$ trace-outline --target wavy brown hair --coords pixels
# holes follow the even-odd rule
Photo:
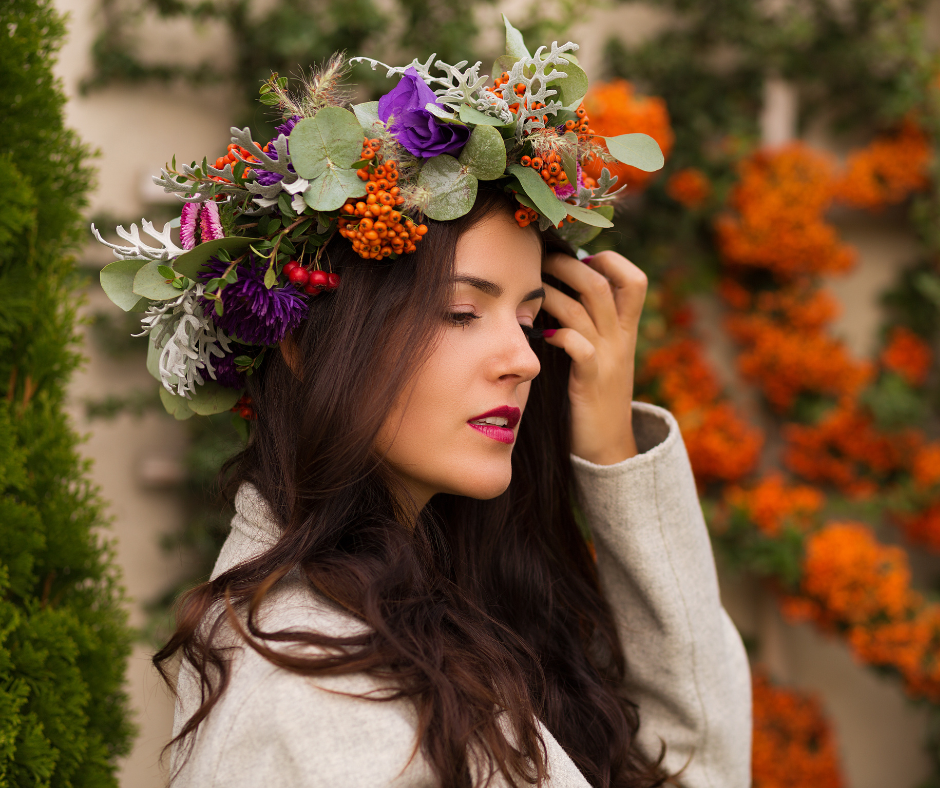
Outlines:
[[[294,333],[290,367],[281,354],[273,354],[262,372],[249,378],[248,389],[258,414],[247,447],[227,463],[227,493],[248,481],[259,490],[280,522],[280,538],[268,551],[187,592],[178,608],[176,632],[152,660],[169,684],[168,661],[181,654],[198,675],[204,701],[171,744],[188,745],[229,684],[230,666],[218,639],[223,627],[232,626],[252,648],[279,667],[305,676],[362,672],[394,679],[396,690],[374,702],[409,697],[417,709],[419,745],[443,787],[471,785],[468,746],[486,753],[485,783],[499,769],[512,785],[540,783],[547,777],[544,746],[535,721],[541,719],[593,787],[646,788],[664,784],[661,760],[650,764],[635,747],[639,720],[636,706],[623,694],[625,659],[608,601],[602,595],[593,558],[575,519],[577,493],[569,456],[568,356],[544,343],[534,343],[542,371],[533,383],[512,458],[512,481],[504,494],[487,501],[440,494],[414,518],[402,513],[406,494],[374,448],[379,427],[441,331],[451,296],[455,251],[459,236],[495,211],[513,210],[504,193],[481,189],[473,211],[455,222],[433,223],[417,251],[392,262],[363,261],[342,241],[329,247],[330,262],[344,283],[334,294],[313,299],[308,320]],[[368,634],[337,639],[321,632],[262,632],[255,615],[264,596],[291,570],[299,570],[314,588],[370,627]],[[282,641],[332,647],[328,656],[299,656],[276,648]],[[505,711],[519,747],[514,749],[496,722],[496,711]],[[559,246],[557,238],[545,234],[542,248]],[[551,318],[541,313],[535,325],[547,326]]]

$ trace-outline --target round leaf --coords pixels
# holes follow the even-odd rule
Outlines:
[[[175,288],[166,282],[166,278],[156,269],[165,264],[165,261],[153,260],[146,263],[136,274],[133,281],[133,292],[141,297],[149,298],[154,301],[160,301],[173,300],[179,297],[183,291]]]
[[[588,78],[586,74],[579,66],[572,62],[567,63],[555,65],[555,69],[565,72],[566,77],[552,82],[549,86],[559,92],[555,99],[561,102],[565,108],[576,109],[581,102],[588,90]]]
[[[469,212],[475,202],[478,186],[478,179],[473,175],[453,157],[443,154],[428,160],[419,173],[417,186],[430,190],[431,196],[425,215],[434,220],[445,221],[455,219]]]
[[[102,288],[110,300],[126,312],[133,311],[141,300],[141,296],[133,292],[133,285],[136,274],[148,261],[142,260],[118,260],[104,267],[100,273],[100,281]]]
[[[225,387],[210,379],[205,381],[203,385],[197,385],[191,399],[187,401],[190,409],[198,415],[212,415],[230,410],[240,398],[241,394],[240,390]]]
[[[168,414],[172,415],[178,420],[185,420],[191,418],[194,414],[193,410],[189,407],[189,401],[182,397],[170,393],[161,385],[159,392],[161,401]]]
[[[602,231],[600,227],[594,227],[580,222],[576,222],[572,224],[566,222],[558,231],[558,234],[575,248],[582,246],[595,238]]]
[[[370,101],[353,106],[352,109],[366,136],[370,135],[374,124],[379,122],[378,109],[378,101]]]
[[[176,258],[172,263],[173,270],[195,281],[202,266],[213,256],[224,250],[231,252],[239,252],[246,249],[250,244],[261,240],[257,238],[238,236],[230,236],[200,244]]]
[[[493,180],[499,178],[504,174],[506,166],[506,151],[503,139],[498,130],[488,125],[481,125],[475,127],[467,143],[464,147],[458,159],[459,163],[465,167],[470,174],[481,180]]]
[[[537,210],[556,225],[568,215],[567,205],[558,199],[552,190],[535,170],[530,167],[524,167],[518,164],[511,164],[508,171],[516,177],[528,197],[535,205]]]
[[[317,178],[331,165],[340,168],[350,168],[360,157],[363,140],[363,130],[358,119],[352,112],[338,107],[324,107],[312,118],[305,118],[297,123],[290,135],[290,159],[298,175],[309,180]]]
[[[664,167],[664,157],[658,144],[651,136],[641,133],[634,133],[611,137],[603,137],[609,152],[619,161],[647,172],[652,172]]]
[[[313,209],[319,211],[329,211],[339,209],[348,198],[366,195],[366,184],[356,175],[357,171],[353,169],[342,169],[329,167],[317,178],[311,182],[303,194],[305,202]]]

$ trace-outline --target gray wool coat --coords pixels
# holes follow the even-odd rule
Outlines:
[[[750,673],[742,641],[721,604],[712,552],[686,450],[675,418],[666,410],[643,402],[633,402],[633,426],[640,454],[615,465],[603,467],[572,457],[588,523],[594,535],[601,583],[614,611],[628,666],[627,693],[640,706],[639,746],[651,757],[658,756],[661,739],[667,744],[666,767],[673,773],[685,767],[678,781],[687,788],[744,788],[750,785],[751,725]],[[421,752],[409,761],[415,742],[415,710],[408,700],[378,703],[330,691],[360,694],[380,690],[380,682],[362,674],[308,679],[275,667],[249,648],[235,647],[231,683],[198,732],[191,752],[173,788],[259,788],[278,785],[296,788],[432,788],[435,778]],[[302,578],[288,576],[272,589],[259,617],[264,629],[308,628],[332,634],[361,633],[366,625],[312,590]],[[212,577],[268,549],[275,542],[278,528],[257,489],[245,484],[238,492],[231,532],[221,551]],[[549,788],[588,788],[587,781],[544,725],[538,722],[548,753]],[[180,670],[174,736],[199,705],[199,688],[187,663]],[[179,747],[170,762],[174,770],[181,762]],[[507,784],[499,773],[491,785],[502,788]]]

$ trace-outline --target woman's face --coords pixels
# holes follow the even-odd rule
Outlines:
[[[377,447],[422,508],[435,493],[445,492],[484,500],[498,496],[508,487],[511,477],[511,454],[532,381],[541,368],[522,327],[531,327],[542,303],[541,248],[536,232],[518,227],[511,213],[500,211],[490,215],[460,237],[456,251],[454,292],[446,317],[442,317],[442,332],[426,363],[417,372],[380,431]]]

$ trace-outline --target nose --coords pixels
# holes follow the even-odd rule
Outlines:
[[[528,382],[535,378],[540,373],[540,362],[532,348],[529,340],[517,322],[513,321],[511,328],[502,337],[502,348],[496,368],[500,380],[511,381],[517,384]]]

